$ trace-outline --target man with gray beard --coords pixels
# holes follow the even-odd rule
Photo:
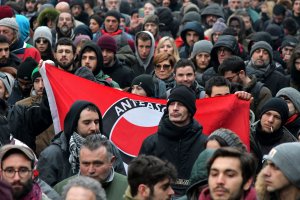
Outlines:
[[[57,44],[56,43],[60,38],[65,37],[69,38],[69,39],[73,40],[75,36],[74,34],[75,20],[71,14],[72,13],[65,12],[61,12],[63,13],[60,13],[57,19],[56,25],[56,29],[52,32],[53,42],[53,44]]]
[[[250,59],[247,64],[247,69],[246,69],[249,73],[247,74],[254,74],[258,80],[271,90],[272,94],[272,96],[275,96],[278,91],[282,88],[287,87],[289,86],[289,82],[287,78],[282,73],[277,70],[275,63],[273,59],[273,52],[272,48],[267,42],[263,41],[259,41],[254,44],[251,49],[250,54]]]

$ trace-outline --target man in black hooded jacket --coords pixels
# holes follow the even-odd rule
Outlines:
[[[95,44],[96,43],[91,42],[87,42],[82,48],[79,55],[79,65],[85,68],[88,68],[93,74],[95,78],[96,82],[98,82],[107,86],[113,87],[115,88],[119,88],[119,84],[117,82],[113,81],[111,77],[105,74],[104,75],[103,68],[104,64],[103,63],[103,56],[100,47]]]
[[[233,55],[239,55],[240,53],[238,42],[234,36],[230,35],[222,35],[217,39],[219,40],[215,43],[211,52],[211,62],[213,66],[205,71],[202,78],[204,83],[210,79],[210,78],[218,75],[219,65],[226,59],[232,56]]]
[[[52,186],[65,179],[78,173],[79,171],[79,152],[81,145],[85,140],[85,137],[92,134],[102,133],[103,126],[102,123],[102,117],[100,111],[97,106],[92,103],[85,101],[76,101],[71,107],[64,120],[64,130],[55,136],[51,143],[40,155],[38,163],[38,169],[40,173],[40,178]],[[117,149],[112,145],[116,159],[114,170],[122,174],[125,174],[125,170],[122,162],[121,157]]]
[[[180,35],[181,35],[182,40],[184,41],[184,45],[179,49],[180,58],[189,58],[192,51],[193,46],[197,41],[205,39],[204,38],[204,31],[202,28],[200,23],[194,21],[192,22],[188,22],[184,25]]]
[[[204,144],[206,140],[206,136],[202,134],[202,127],[193,117],[196,111],[196,95],[191,89],[184,85],[180,85],[172,90],[167,103],[166,111],[161,120],[159,126],[157,133],[151,135],[144,140],[139,154],[153,155],[159,157],[160,159],[167,160],[175,166],[178,172],[178,177],[172,185],[176,197],[184,195],[187,188],[188,188],[190,175],[193,165],[199,155],[204,149]]]

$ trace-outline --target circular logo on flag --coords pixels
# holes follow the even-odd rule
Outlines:
[[[138,155],[141,145],[145,138],[154,133],[157,132],[158,125],[161,118],[163,114],[165,109],[165,105],[160,104],[156,103],[133,100],[128,98],[125,98],[118,101],[111,106],[105,113],[103,117],[104,132],[107,136],[119,149],[122,155],[123,161],[127,163],[129,161],[134,157]]]

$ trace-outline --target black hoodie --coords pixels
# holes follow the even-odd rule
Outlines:
[[[96,54],[97,60],[97,64],[96,68],[93,72],[93,73],[96,77],[97,73],[98,75],[101,69],[102,71],[103,63],[103,57],[100,47],[95,44],[96,43],[91,42],[87,42],[82,48],[80,52],[78,60],[79,62],[79,66],[81,66],[81,61],[83,52],[85,52],[85,49],[88,48],[93,49],[93,50]]]
[[[87,106],[92,105],[96,106],[91,102],[77,100],[71,107],[65,118],[64,123],[64,131],[56,135],[53,139],[51,144],[45,149],[44,149],[40,155],[38,165],[38,169],[40,173],[40,178],[46,182],[51,186],[53,186],[59,182],[71,176],[75,175],[71,168],[69,161],[70,152],[69,149],[69,141],[71,136],[76,129],[79,118],[81,113]],[[111,146],[113,153],[116,157],[116,161],[114,164],[114,168],[117,173],[125,174],[124,166],[119,152],[111,142]],[[100,111],[96,105],[97,111],[99,115],[99,122],[100,132],[103,133],[103,129],[102,118]]]
[[[97,108],[97,112],[99,116],[99,123],[100,133],[103,133],[103,131],[102,116],[100,111],[93,103],[86,101],[78,100],[72,105],[64,120],[64,132],[66,136],[67,141],[69,141],[70,138],[74,131],[76,131],[77,126],[80,115],[83,110],[90,105],[94,106]]]
[[[202,28],[200,23],[195,21],[191,22],[188,22],[184,25],[180,35],[181,35],[181,37],[184,42],[184,46],[179,50],[180,56],[180,58],[189,58],[190,54],[192,50],[192,46],[191,48],[187,43],[186,39],[186,35],[188,31],[194,31],[198,34],[199,38],[198,42],[199,41],[204,39],[204,30]]]
[[[231,50],[232,51],[232,55],[239,55],[240,50],[239,49],[238,43],[235,37],[231,35],[221,35],[216,43],[215,43],[211,52],[211,62],[213,66],[214,67],[209,68],[204,72],[202,77],[203,83],[204,83],[212,77],[218,75],[218,69],[220,64],[218,60],[218,57],[217,52],[220,47],[225,47]]]

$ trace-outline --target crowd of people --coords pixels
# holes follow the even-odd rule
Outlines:
[[[300,113],[300,0],[144,0],[2,0],[0,7],[0,148],[0,199],[15,200],[75,200],[160,200],[193,200],[244,199],[248,200],[283,199],[293,200],[300,199],[300,158]],[[103,115],[94,103],[80,99],[73,103],[66,115],[62,132],[55,133],[52,117],[43,79],[39,70],[44,63],[48,63],[66,72],[125,93],[167,100],[166,108],[156,131],[143,141],[138,156],[125,165],[119,150],[104,131]],[[236,95],[240,101],[249,101],[249,147],[244,144],[237,133],[222,127],[210,133],[204,133],[202,124],[194,118],[197,109],[195,100],[206,98],[214,99],[230,94]]]

